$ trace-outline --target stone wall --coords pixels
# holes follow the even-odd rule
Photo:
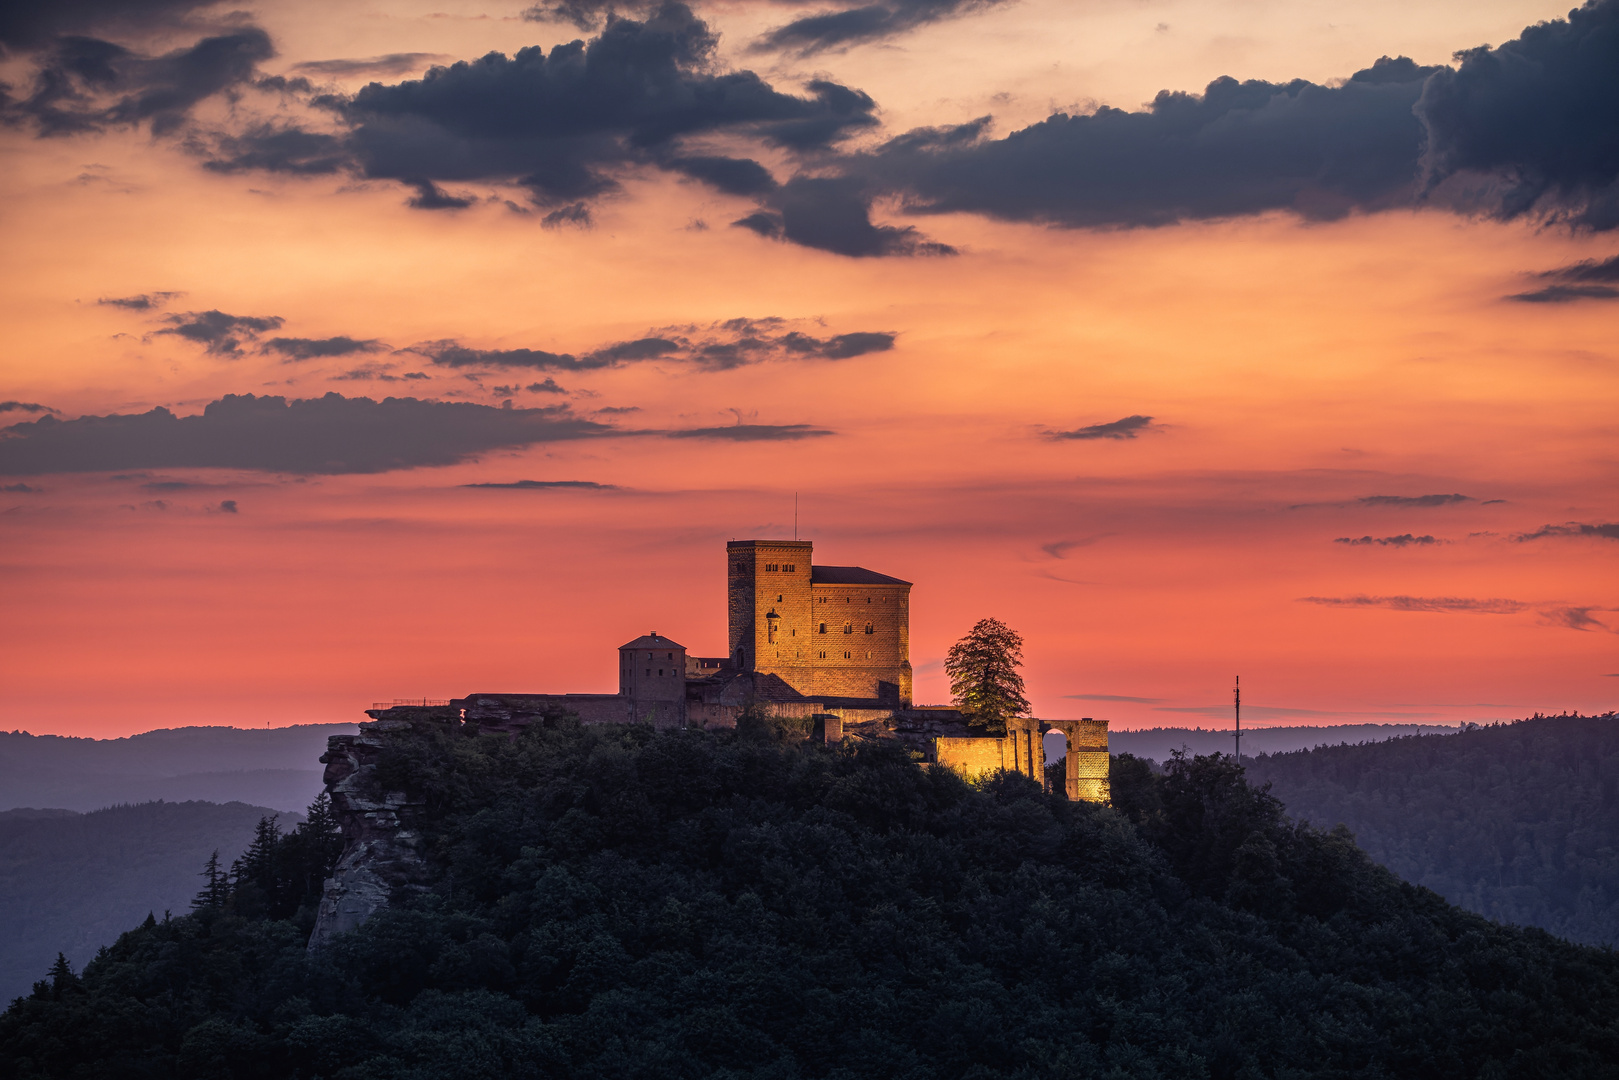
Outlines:
[[[516,731],[548,715],[575,713],[584,724],[606,724],[649,723],[658,728],[683,727],[687,725],[687,703],[683,701],[636,701],[619,695],[581,694],[473,694],[451,703],[464,710],[466,720],[477,724],[482,731],[491,732]]]

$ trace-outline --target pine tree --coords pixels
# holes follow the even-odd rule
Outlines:
[[[254,838],[248,848],[232,865],[232,874],[236,888],[250,884],[258,887],[267,895],[272,895],[276,887],[278,852],[281,840],[281,834],[277,821],[278,815],[269,815],[260,819],[256,827]]]
[[[230,894],[229,875],[219,867],[219,851],[215,849],[201,874],[206,880],[206,885],[194,898],[192,902],[193,910],[211,907],[221,907],[229,900]]]
[[[1022,637],[999,620],[988,617],[980,621],[948,651],[945,665],[954,701],[972,726],[992,735],[1004,735],[1008,719],[1028,714],[1030,706],[1024,694],[1025,684],[1018,670],[1022,663]]]

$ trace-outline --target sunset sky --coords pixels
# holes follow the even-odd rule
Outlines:
[[[1029,697],[1042,718],[1105,717],[1119,728],[1227,723],[1234,674],[1253,723],[1454,722],[1615,707],[1619,677],[1619,0],[1569,8],[1542,0],[744,0],[660,6],[459,2],[23,0],[0,16],[0,221],[5,253],[0,301],[0,727],[104,737],[187,724],[273,725],[356,720],[373,701],[487,691],[613,691],[619,644],[653,629],[704,655],[724,653],[724,541],[794,535],[815,541],[818,563],[863,565],[911,581],[916,700],[946,702],[943,652],[979,618],[995,615],[1025,635]]]

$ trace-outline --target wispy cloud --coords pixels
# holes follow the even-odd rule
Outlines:
[[[739,423],[734,425],[675,430],[664,432],[669,438],[692,439],[707,439],[740,442],[790,441],[835,435],[835,431],[815,427],[807,424],[790,424],[780,425],[745,423]]]
[[[1570,537],[1583,536],[1619,540],[1619,523],[1591,523],[1569,522],[1561,525],[1547,524],[1532,532],[1517,534],[1512,539],[1523,542],[1553,537]]]
[[[1531,303],[1566,303],[1581,300],[1604,300],[1619,299],[1619,287],[1612,283],[1619,283],[1619,255],[1602,261],[1588,260],[1544,272],[1536,276],[1559,283],[1536,290],[1512,295],[1506,299]]]
[[[1516,600],[1497,598],[1483,599],[1454,597],[1372,596],[1361,595],[1346,597],[1320,597],[1314,596],[1298,598],[1300,602],[1332,607],[1355,608],[1382,608],[1401,611],[1459,613],[1514,614],[1530,608],[1530,604]]]
[[[1043,433],[1046,438],[1059,441],[1072,440],[1095,440],[1106,439],[1119,440],[1136,438],[1138,432],[1146,430],[1152,426],[1154,418],[1146,415],[1130,415],[1115,421],[1100,423],[1069,430],[1048,430]]]
[[[158,291],[150,293],[118,298],[101,298],[96,302],[101,305],[112,306],[134,311],[147,311],[161,307],[170,301],[184,295],[184,292]]]
[[[1071,540],[1062,540],[1042,545],[1041,550],[1046,554],[1055,559],[1064,559],[1070,551],[1079,548],[1091,546],[1101,539],[1105,534]]]
[[[617,485],[586,481],[564,480],[539,481],[535,480],[519,480],[510,482],[484,482],[463,484],[459,487],[468,488],[551,491],[552,490],[620,490]]]
[[[1430,535],[1416,536],[1410,533],[1380,538],[1367,535],[1358,538],[1342,537],[1336,538],[1333,542],[1353,546],[1363,546],[1372,545],[1401,547],[1412,546],[1428,546],[1449,543]]]
[[[1293,510],[1317,508],[1340,508],[1353,507],[1406,509],[1411,508],[1429,508],[1477,502],[1476,498],[1458,493],[1443,494],[1428,494],[1412,496],[1398,495],[1373,495],[1360,497],[1350,500],[1293,504],[1287,508]],[[1488,500],[1495,503],[1501,500]]]
[[[1546,608],[1540,611],[1541,620],[1549,625],[1581,631],[1609,631],[1609,627],[1591,615],[1592,611],[1610,610],[1592,605],[1593,606],[1573,606]]]
[[[1133,696],[1101,694],[1071,694],[1063,697],[1067,699],[1076,700],[1111,702],[1153,704],[1161,703],[1165,699]]]

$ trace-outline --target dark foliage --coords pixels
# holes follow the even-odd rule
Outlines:
[[[1416,737],[1260,757],[1249,768],[1256,778],[1268,781],[1297,817],[1323,824],[1343,822],[1370,856],[1407,880],[1429,887],[1453,903],[1503,921],[1541,927],[1568,938],[1593,944],[1619,944],[1619,713],[1600,716],[1541,716],[1511,724],[1486,726],[1452,735]]]
[[[1619,1076],[1619,958],[1464,913],[1370,863],[1347,836],[1294,824],[1227,759],[1175,759],[1162,775],[1126,768],[1114,782],[1129,813],[1066,801],[1013,774],[974,786],[885,745],[805,746],[794,732],[753,720],[734,734],[578,727],[564,718],[509,739],[438,732],[395,735],[377,780],[423,800],[422,835],[438,881],[309,958],[298,926],[217,906],[132,930],[76,976],[64,965],[0,1018],[0,1074],[9,1076],[186,1077],[991,1077]]]

